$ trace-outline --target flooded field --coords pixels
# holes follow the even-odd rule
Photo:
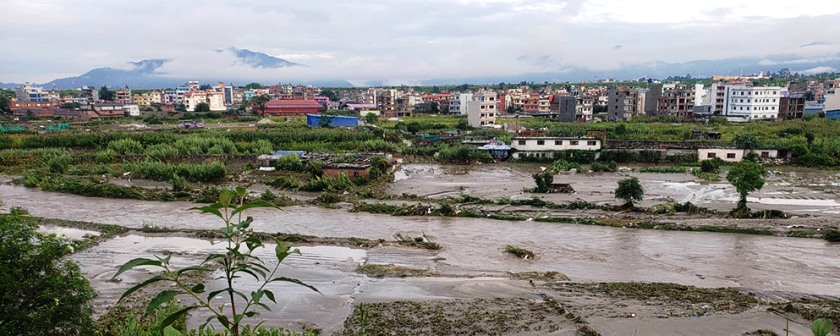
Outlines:
[[[691,334],[709,323],[741,331],[782,326],[785,318],[757,310],[728,315],[660,319],[661,311],[628,301],[609,303],[626,306],[613,315],[591,310],[591,295],[569,295],[567,291],[514,279],[513,273],[559,271],[575,282],[665,282],[709,288],[734,287],[761,297],[837,296],[840,291],[836,278],[840,271],[840,245],[820,240],[734,234],[641,230],[525,221],[515,222],[475,218],[427,217],[398,217],[311,206],[291,206],[279,210],[253,209],[254,231],[295,233],[323,237],[356,237],[372,239],[389,239],[398,232],[412,236],[429,235],[444,247],[439,251],[391,247],[364,249],[321,246],[300,246],[303,256],[290,257],[281,268],[283,275],[298,278],[318,288],[323,296],[301,287],[283,285],[273,289],[284,295],[272,312],[262,315],[270,323],[297,328],[304,325],[318,327],[328,334],[341,331],[356,302],[385,303],[401,300],[473,300],[502,298],[531,300],[546,295],[579,312],[605,335],[632,335],[634,329],[648,335],[667,330],[666,334]],[[178,229],[212,229],[220,225],[210,217],[189,209],[194,203],[104,199],[45,192],[8,185],[0,185],[0,196],[7,202],[2,208],[25,207],[33,216],[113,224],[138,229],[146,225]],[[223,248],[214,241],[191,238],[134,233],[109,239],[74,256],[100,294],[96,304],[100,310],[114,303],[123,290],[149,276],[148,270],[129,271],[117,281],[109,280],[119,265],[132,258],[168,253],[176,265],[194,264],[203,254]],[[526,168],[487,165],[465,173],[457,168],[430,165],[408,165],[398,172],[390,193],[402,192],[438,198],[463,193],[484,197],[531,197],[521,191],[533,184]],[[642,205],[653,205],[663,200],[690,201],[712,208],[732,208],[734,190],[726,183],[704,183],[687,174],[631,174],[642,179],[648,200]],[[749,206],[759,209],[764,205],[779,206],[775,200],[822,200],[818,202],[789,203],[790,209],[827,221],[840,207],[830,192],[788,185],[772,180]],[[578,193],[570,195],[550,195],[551,201],[560,202],[581,198],[595,202],[615,202],[611,191],[622,176],[613,173],[595,177],[582,174],[555,179],[568,178]],[[435,272],[434,277],[372,278],[355,271],[363,264],[390,264]],[[521,260],[502,252],[507,244],[528,248],[536,254],[535,260]],[[49,232],[60,232],[77,239],[96,232],[46,227]],[[573,335],[574,324],[558,320],[556,335]],[[192,316],[191,325],[205,320],[199,316]],[[638,318],[628,319],[623,312],[637,314]],[[795,330],[806,330],[802,326],[794,325]]]
[[[738,192],[722,177],[720,182],[706,182],[690,174],[630,173],[581,173],[562,173],[555,177],[554,182],[569,183],[576,192],[572,194],[560,194],[538,195],[544,199],[559,203],[581,199],[590,202],[620,204],[612,195],[617,182],[630,176],[638,177],[645,190],[645,200],[640,202],[640,206],[650,206],[668,201],[689,202],[715,210],[729,210],[735,207]],[[531,198],[533,194],[525,193],[522,189],[535,187],[531,175],[539,170],[539,165],[513,165],[445,166],[430,164],[410,164],[401,167],[395,174],[395,181],[389,188],[389,193],[398,195],[404,193],[436,198],[465,194],[486,198]],[[789,172],[780,172],[770,176],[762,191],[750,194],[750,207],[757,210],[774,209],[803,214],[840,214],[839,196],[835,193],[840,192],[840,177],[836,173],[824,172],[801,173]]]

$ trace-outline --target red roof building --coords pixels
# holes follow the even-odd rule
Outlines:
[[[266,103],[265,113],[269,115],[290,116],[302,116],[308,114],[316,114],[320,113],[324,106],[314,100],[272,100]]]

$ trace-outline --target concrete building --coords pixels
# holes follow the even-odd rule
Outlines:
[[[632,119],[637,113],[639,105],[639,92],[640,91],[626,88],[610,88],[607,93],[608,101],[607,100],[608,118],[611,121],[626,121]]]
[[[778,118],[782,87],[750,87],[742,84],[740,85],[726,85],[725,90],[724,104],[725,102],[724,115],[728,118],[734,121],[769,120]]]
[[[213,92],[209,90],[207,91],[198,91],[188,92],[184,97],[184,104],[187,111],[194,112],[198,104],[203,103],[209,104],[210,111],[226,111],[226,106],[224,102],[224,92]]]
[[[561,137],[513,137],[511,146],[513,151],[512,157],[515,159],[523,158],[528,156],[540,158],[549,158],[553,157],[555,152],[572,150],[595,151],[599,151],[602,145],[601,140],[593,138]]]
[[[127,85],[126,87],[115,90],[114,101],[114,102],[119,103],[126,104],[130,104],[134,103],[132,94],[131,90]]]
[[[837,92],[840,88],[835,87],[825,91],[825,101],[823,109],[825,113],[827,119],[836,120],[840,119],[840,93]]]
[[[50,101],[50,96],[49,92],[44,90],[40,87],[35,87],[28,83],[19,86],[16,90],[16,97],[17,101],[24,103],[46,103]]]
[[[476,128],[489,127],[494,127],[498,114],[496,101],[492,102],[489,101],[483,102],[476,100],[467,102],[467,117],[469,125]]]
[[[454,115],[467,115],[467,102],[472,101],[473,99],[473,93],[460,93],[453,95],[449,102],[448,109],[448,113]]]
[[[552,104],[557,107],[552,109],[552,111],[557,113],[559,121],[564,122],[591,122],[593,118],[593,98],[589,96],[552,96]]]
[[[292,116],[300,116],[319,113],[323,109],[322,105],[313,100],[271,100],[266,103],[265,113],[269,115]]]
[[[795,119],[800,119],[804,117],[805,102],[806,102],[804,94],[789,94],[785,97],[780,98],[779,114],[779,118],[784,120]]]
[[[778,150],[772,149],[758,149],[752,150],[729,148],[700,148],[698,151],[698,160],[701,161],[712,159],[719,158],[727,162],[739,162],[743,160],[747,153],[754,153],[764,160],[780,158]]]

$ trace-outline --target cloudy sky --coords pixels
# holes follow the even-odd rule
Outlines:
[[[3,10],[0,39],[4,52],[0,60],[0,82],[44,82],[60,77],[75,76],[97,67],[127,67],[127,62],[161,57],[172,61],[157,70],[165,76],[265,80],[302,80],[343,79],[353,81],[384,79],[404,83],[419,79],[553,72],[581,69],[609,72],[630,65],[739,57],[766,57],[784,55],[805,61],[817,59],[837,60],[840,49],[840,0],[740,0],[666,1],[592,0],[537,1],[523,0],[359,0],[254,1],[90,0],[0,0]],[[253,50],[307,65],[303,67],[276,69],[256,69],[237,61],[233,54],[214,51],[231,47]]]

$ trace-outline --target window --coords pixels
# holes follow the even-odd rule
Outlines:
[[[761,157],[767,159],[765,158],[769,158],[769,152],[764,151],[764,152],[761,153]]]
[[[735,159],[736,157],[736,153],[727,153],[727,159]]]
[[[562,140],[555,140],[555,145],[560,146],[562,146],[563,142]]]
[[[575,146],[576,146],[580,143],[577,141],[570,141],[570,145]]]
[[[707,153],[707,158],[712,159],[716,157],[716,153]]]
[[[596,141],[588,141],[587,144],[589,146],[596,146]]]
[[[522,146],[526,145],[526,140],[518,140],[518,145],[524,145]]]
[[[537,143],[537,145],[545,145],[545,141],[543,140],[538,140]]]

